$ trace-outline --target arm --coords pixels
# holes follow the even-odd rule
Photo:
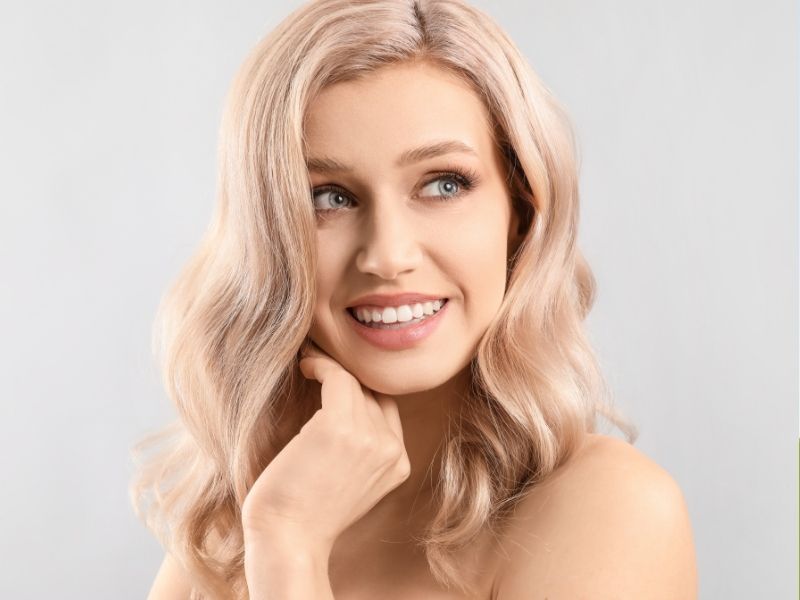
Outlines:
[[[374,394],[327,354],[309,347],[299,365],[304,376],[320,382],[321,407],[269,463],[250,488],[242,505],[245,576],[251,600],[334,600],[328,576],[328,563],[334,542],[342,532],[372,509],[379,500],[410,476],[410,464],[405,448],[401,421],[397,404],[391,397]]]
[[[293,552],[290,544],[280,545],[277,549],[273,544],[271,553],[266,552],[267,545],[258,541],[245,545],[245,566],[246,578],[250,600],[269,600],[276,598],[291,600],[334,600],[327,574],[327,553],[311,550],[303,550],[295,543]],[[171,555],[166,554],[148,595],[146,600],[189,600],[192,588],[185,574]]]
[[[245,539],[245,572],[250,600],[334,600],[328,574],[328,562],[331,550],[327,547],[304,542],[302,536],[293,534],[285,528],[279,529],[273,528],[268,535],[256,534],[246,534]]]

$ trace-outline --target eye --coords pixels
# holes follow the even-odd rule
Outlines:
[[[460,194],[459,190],[464,188],[468,189],[470,186],[464,182],[459,177],[454,174],[439,176],[425,185],[423,188],[433,187],[434,192],[433,196],[445,199],[451,198]]]
[[[479,184],[478,175],[474,170],[463,170],[459,167],[449,167],[447,171],[437,173],[423,185],[422,190],[432,186],[433,194],[427,196],[423,194],[422,198],[431,198],[439,202],[446,202],[456,199]],[[326,185],[311,189],[312,200],[315,204],[315,210],[322,214],[331,214],[346,208],[352,197],[340,187],[333,185]],[[323,198],[322,206],[316,205],[317,197]],[[328,194],[327,199],[324,194]]]
[[[312,201],[325,194],[329,194],[328,199],[323,202],[323,207],[319,207],[315,206],[315,209],[320,212],[324,212],[340,210],[350,198],[349,196],[338,188],[333,186],[324,186],[313,190],[312,191]]]

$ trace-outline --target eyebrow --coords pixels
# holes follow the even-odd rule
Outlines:
[[[396,166],[401,167],[427,159],[451,153],[463,153],[478,156],[477,152],[470,146],[462,142],[454,140],[446,140],[423,145],[403,152],[396,162]],[[353,168],[334,159],[322,156],[324,157],[310,157],[305,161],[309,171],[324,173],[331,172],[353,172]]]

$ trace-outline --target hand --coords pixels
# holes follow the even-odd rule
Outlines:
[[[312,348],[304,353],[299,365],[304,377],[315,379],[321,383],[321,407],[269,464],[252,486],[242,507],[243,525],[246,537],[268,536],[277,528],[284,532],[288,530],[304,537],[303,543],[330,548],[340,533],[370,510],[380,499],[407,479],[410,473],[410,465],[403,441],[402,427],[396,402],[391,398],[374,394],[331,357],[319,349]]]

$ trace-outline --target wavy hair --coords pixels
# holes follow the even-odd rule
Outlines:
[[[506,292],[498,313],[485,333],[470,364],[471,382],[455,425],[442,443],[440,479],[434,483],[435,515],[419,542],[424,549],[432,575],[442,586],[472,590],[454,555],[487,528],[494,530],[530,489],[571,456],[602,415],[619,428],[633,444],[638,430],[618,413],[582,323],[594,303],[596,282],[576,243],[579,218],[578,163],[574,131],[564,110],[510,39],[486,14],[460,0],[316,0],[294,11],[254,47],[236,74],[225,101],[218,148],[217,204],[198,248],[161,300],[153,329],[153,347],[168,394],[180,418],[137,443],[131,452],[139,467],[129,487],[135,512],[192,579],[193,598],[247,598],[241,508],[250,486],[314,411],[297,359],[311,325],[315,297],[316,223],[304,153],[303,118],[313,97],[330,84],[363,78],[384,66],[423,60],[460,77],[481,97],[491,115],[495,142],[502,148],[509,175],[508,184],[524,237],[508,261]]]

